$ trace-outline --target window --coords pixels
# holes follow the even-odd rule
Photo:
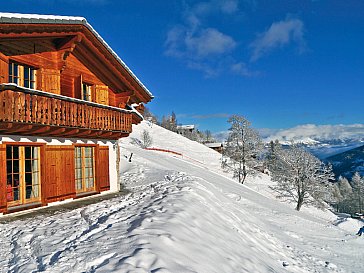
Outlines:
[[[7,181],[7,202],[11,205],[18,205],[38,201],[40,200],[40,160],[39,156],[40,152],[40,147],[34,146],[29,146],[7,145],[6,149]]]
[[[94,147],[90,146],[75,146],[75,180],[76,192],[86,192],[95,190],[95,164]]]
[[[92,89],[92,85],[86,84],[87,83],[82,83],[82,99],[86,101],[92,101],[92,95],[91,97]]]
[[[19,68],[18,64],[14,63],[9,63],[9,83],[12,83],[19,84]]]
[[[9,81],[10,83],[14,83],[27,88],[35,89],[36,87],[36,69],[32,67],[15,63],[10,61],[9,66]]]

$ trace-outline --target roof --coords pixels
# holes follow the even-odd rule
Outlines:
[[[128,72],[142,88],[151,98],[154,98],[152,94],[147,88],[113,50],[97,32],[87,21],[84,17],[72,16],[45,15],[31,14],[9,13],[4,13],[0,12],[0,24],[54,24],[60,24],[83,25],[89,29],[95,36],[105,47],[115,58]]]

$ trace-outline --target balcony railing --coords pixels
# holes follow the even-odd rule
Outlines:
[[[120,134],[127,134],[131,132],[133,116],[137,114],[132,111],[80,100],[45,92],[27,89],[12,85],[2,85],[0,92],[0,122],[5,123],[29,125],[37,125],[36,129],[39,133],[41,127],[47,126],[54,129],[60,128],[71,129],[80,129],[76,131],[72,130],[78,134],[87,133],[102,138],[102,134],[109,136]],[[32,135],[31,130],[28,131]]]

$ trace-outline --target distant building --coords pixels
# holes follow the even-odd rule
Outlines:
[[[222,153],[223,147],[223,143],[205,143],[204,145],[220,153]]]
[[[192,133],[195,129],[195,125],[177,125],[177,133],[184,136],[187,134],[188,134]]]

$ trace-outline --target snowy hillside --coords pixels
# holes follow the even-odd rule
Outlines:
[[[80,208],[6,222],[0,223],[0,272],[160,272],[236,273],[293,272],[364,272],[363,253],[364,239],[353,236],[361,224],[356,220],[337,217],[330,213],[306,208],[300,212],[294,211],[294,205],[282,203],[271,197],[267,187],[270,182],[269,177],[263,176],[248,181],[247,186],[238,184],[223,174],[219,167],[220,155],[206,147],[156,126],[143,123],[133,128],[133,134],[122,142],[122,157],[123,181],[131,193]],[[177,153],[143,150],[134,144],[144,130],[148,130],[154,141],[152,147]],[[127,162],[132,152],[132,162]]]

